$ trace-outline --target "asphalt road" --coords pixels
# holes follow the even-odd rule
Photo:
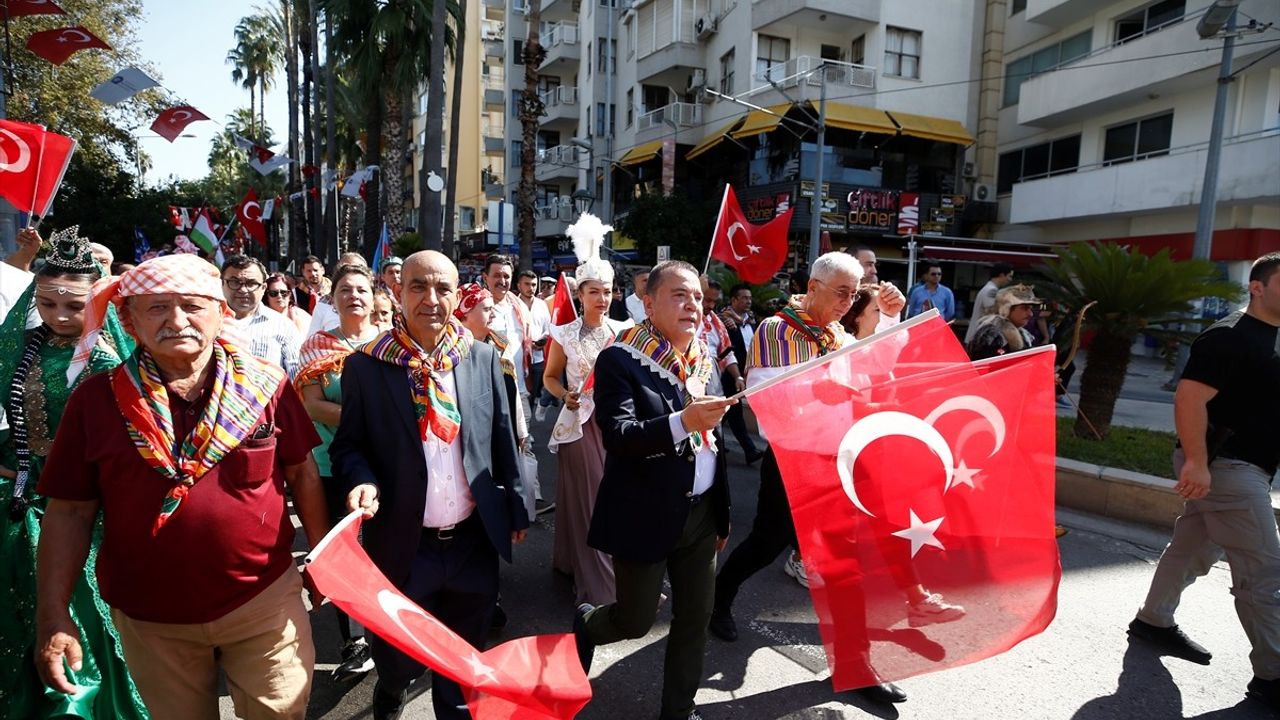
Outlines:
[[[1061,510],[1058,519],[1072,531],[1060,541],[1064,577],[1060,590],[1058,616],[1046,632],[993,659],[965,667],[901,681],[910,699],[898,706],[877,706],[850,695],[832,693],[808,593],[783,573],[781,560],[749,581],[734,608],[742,636],[737,643],[709,642],[705,679],[696,700],[707,720],[826,720],[867,717],[942,720],[1054,719],[1089,720],[1249,719],[1271,717],[1243,694],[1252,673],[1247,658],[1249,647],[1233,611],[1228,568],[1221,564],[1187,591],[1178,617],[1181,627],[1215,653],[1210,667],[1158,655],[1146,646],[1130,643],[1124,631],[1143,596],[1167,533]],[[646,638],[597,649],[592,676],[594,699],[579,716],[583,720],[645,720],[656,717],[669,608],[665,608],[652,632]],[[511,621],[497,641],[530,634],[569,631],[574,598],[568,581],[550,569],[553,513],[542,516],[510,566],[503,566],[504,605]],[[357,682],[337,683],[329,676],[339,659],[340,643],[332,610],[326,607],[312,613],[318,660],[308,718],[331,720],[369,719],[374,673]],[[753,516],[759,473],[743,465],[741,452],[730,441],[734,528],[747,529]],[[403,718],[413,720],[433,717],[427,688],[417,688]],[[544,496],[554,498],[555,458],[538,447]],[[229,698],[223,697],[223,718],[234,718]],[[737,530],[730,544],[741,540],[746,530]],[[549,423],[543,423],[537,436],[545,438]]]

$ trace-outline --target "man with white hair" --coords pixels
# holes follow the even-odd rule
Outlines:
[[[783,310],[759,323],[751,349],[746,382],[748,390],[798,365],[831,353],[853,340],[838,322],[849,310],[863,274],[863,266],[856,257],[843,252],[830,252],[819,257],[812,266],[805,295],[794,296]],[[760,570],[774,562],[787,547],[796,548],[796,533],[776,456],[769,447],[762,462],[756,515],[749,535],[732,551],[717,577],[715,600],[709,631],[726,642],[736,641],[738,634],[731,606],[742,584]],[[894,285],[882,282],[877,299],[882,315],[878,331],[895,325],[906,299]],[[882,683],[858,690],[866,698],[880,702],[903,702],[906,693],[891,683]],[[787,572],[807,587],[803,566],[793,552],[787,566]],[[941,597],[932,596],[913,606],[913,612],[929,612],[928,603],[941,604]]]
[[[292,557],[294,530],[287,505],[286,485],[312,548],[328,530],[325,500],[311,449],[321,442],[286,374],[220,336],[229,313],[217,267],[193,255],[177,254],[151,259],[123,275],[97,284],[85,311],[85,330],[67,372],[73,378],[85,365],[111,303],[119,307],[125,328],[139,341],[139,349],[118,368],[87,378],[71,395],[37,491],[49,499],[38,553],[37,667],[46,685],[67,695],[80,692],[65,675],[64,664],[78,671],[82,656],[79,631],[68,611],[68,601],[83,570],[100,509],[107,519],[97,566],[102,598],[110,606],[129,670],[152,717],[219,718],[218,671],[223,670],[239,717],[304,719],[314,662],[310,623],[301,595],[303,584]]]
[[[114,260],[113,252],[103,244],[92,241],[89,245],[93,258],[109,273]]]

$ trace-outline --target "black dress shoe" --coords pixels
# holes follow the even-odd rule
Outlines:
[[[874,702],[886,704],[895,703],[901,703],[907,701],[907,695],[901,688],[892,683],[885,682],[857,689],[853,691],[866,699]]]
[[[582,603],[577,608],[573,623],[573,631],[575,638],[577,652],[582,666],[585,673],[589,674],[594,652],[595,646],[587,634],[586,615],[596,608],[588,603]]]
[[[1148,642],[1162,649],[1171,655],[1204,665],[1210,664],[1211,654],[1207,649],[1192,640],[1175,625],[1165,628],[1156,626],[1135,618],[1129,625],[1128,634]]]
[[[508,617],[500,604],[495,604],[492,615],[490,628],[491,632],[501,632],[508,625]]]
[[[407,696],[407,689],[396,694],[385,690],[379,681],[375,686],[373,696],[372,707],[374,720],[398,720],[402,714]]]
[[[727,642],[735,642],[739,636],[735,622],[730,612],[726,611],[722,612],[713,612],[710,619],[708,629],[711,634],[720,639]]]
[[[1274,713],[1280,714],[1280,679],[1264,680],[1255,676],[1247,685],[1247,696],[1264,704]]]

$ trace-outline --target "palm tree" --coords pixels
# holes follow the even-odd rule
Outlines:
[[[443,139],[443,132],[445,89],[444,68],[446,55],[444,42],[437,42],[434,37],[429,56],[429,81],[421,174],[419,186],[419,231],[426,249],[442,249],[442,218],[440,198],[437,194],[429,191],[425,182],[431,173],[443,177],[442,148],[439,141]],[[433,0],[431,26],[433,36],[442,37],[447,27],[444,1]],[[455,67],[462,65],[462,59],[456,53],[454,59]],[[456,169],[451,166],[449,175],[455,175]],[[445,212],[452,215],[452,208],[446,208]],[[455,87],[454,96],[458,95],[459,88]],[[462,19],[458,28],[462,30]]]
[[[288,166],[285,193],[290,196],[301,188],[299,137],[299,101],[297,8],[294,0],[279,0],[278,5],[258,10],[270,21],[272,35],[281,39],[275,46],[278,53],[278,59],[285,68],[288,112],[288,131],[286,155],[296,161]],[[289,205],[289,238],[301,238],[306,231],[302,203],[292,201]]]
[[[232,79],[250,92],[250,110],[252,114],[256,105],[259,125],[265,125],[265,92],[273,83],[273,77],[278,67],[278,47],[281,43],[281,38],[275,31],[274,25],[266,12],[259,9],[258,14],[241,18],[234,31],[236,44],[228,53],[226,61],[233,66]],[[254,96],[255,89],[258,94],[256,104]]]
[[[1141,333],[1160,338],[1190,339],[1192,334],[1174,329],[1175,325],[1197,321],[1189,319],[1195,301],[1201,298],[1236,299],[1242,292],[1237,285],[1220,279],[1215,265],[1207,260],[1174,261],[1167,247],[1150,257],[1133,248],[1112,243],[1099,244],[1079,243],[1055,251],[1058,256],[1041,269],[1050,282],[1047,287],[1037,288],[1040,294],[1070,310],[1079,310],[1091,302],[1096,303],[1083,317],[1083,328],[1095,330],[1087,364],[1081,376],[1080,413],[1073,430],[1078,437],[1094,437],[1090,422],[1102,438],[1108,436],[1116,402],[1130,361],[1132,344]]]
[[[443,239],[445,255],[453,256],[455,236],[455,219],[457,196],[457,186],[461,105],[462,93],[460,89],[464,80],[464,57],[467,49],[465,39],[465,20],[455,28],[456,45],[454,52],[453,85],[454,91],[451,99],[448,162],[449,171],[446,192]],[[459,0],[459,18],[467,18],[467,0]]]
[[[517,224],[521,240],[520,257],[520,268],[532,268],[532,249],[536,235],[534,207],[536,189],[535,160],[537,133],[540,119],[545,113],[545,107],[538,93],[538,69],[546,57],[546,49],[540,44],[541,0],[528,0],[529,8],[527,16],[528,34],[523,50],[525,75],[525,88],[521,95],[518,115],[522,128],[521,174],[517,197]]]

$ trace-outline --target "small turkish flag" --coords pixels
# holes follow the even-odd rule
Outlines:
[[[38,166],[37,186],[32,211],[37,218],[47,215],[59,190],[77,144],[72,138],[45,131],[42,137],[41,150]]]
[[[571,720],[591,699],[591,687],[577,655],[573,634],[539,635],[514,639],[482,652],[404,595],[378,570],[359,543],[361,512],[355,511],[339,522],[306,558],[305,570],[319,591],[335,605],[392,646],[441,675],[460,684],[471,714],[477,718],[502,718],[512,720]]]
[[[73,54],[80,50],[92,48],[111,49],[111,46],[82,27],[77,26],[37,32],[30,36],[26,44],[27,49],[38,56],[56,65],[61,65]]]
[[[577,318],[577,312],[567,285],[565,274],[562,272],[558,278],[551,308],[551,320],[553,325],[560,326],[571,322]]]
[[[262,221],[263,210],[258,201],[256,191],[250,188],[242,201],[236,208],[236,218],[246,230],[261,247],[265,248],[267,241],[266,229]]]
[[[969,363],[950,328],[935,314],[891,328],[751,394],[750,402],[777,458],[790,506],[835,690],[841,691],[971,663],[999,654],[1045,629],[1054,617],[1061,570],[1054,533],[1055,419],[1053,400],[1053,352],[1040,349],[1001,358],[999,364]]]
[[[77,144],[70,138],[49,132],[39,125],[0,119],[0,194],[20,211],[42,218],[48,211],[60,187],[63,176]]]
[[[170,142],[174,141],[185,129],[190,123],[203,120],[208,120],[209,118],[193,107],[188,105],[181,105],[164,110],[151,125],[150,129]]]
[[[711,257],[721,261],[734,268],[740,279],[749,283],[767,283],[785,262],[788,250],[787,232],[793,211],[793,207],[761,226],[751,224],[741,210],[731,185],[726,184],[724,196],[712,240]]]
[[[66,15],[65,11],[59,6],[50,0],[7,0],[7,13],[9,18],[39,15]]]
[[[176,206],[169,206],[170,214],[170,223],[179,231],[185,229],[184,215],[181,209]]]

